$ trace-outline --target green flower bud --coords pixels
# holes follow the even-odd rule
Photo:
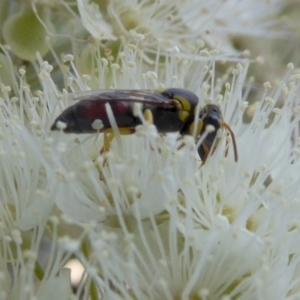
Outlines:
[[[10,46],[13,53],[17,56],[25,60],[32,61],[36,59],[36,53],[37,51],[43,56],[48,52],[49,48],[48,42],[45,39],[47,32],[45,28],[38,19],[36,15],[31,8],[32,7],[23,3],[22,7],[20,12],[13,15],[6,20],[3,27],[3,35],[6,43]],[[45,10],[41,11],[37,11],[37,13],[47,27],[49,32],[55,33],[54,27],[50,21]]]
[[[12,68],[8,57],[1,53],[0,54],[0,82],[7,86],[13,86],[13,80],[14,76]]]

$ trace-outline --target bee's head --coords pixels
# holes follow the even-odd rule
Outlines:
[[[223,120],[222,114],[220,110],[217,105],[211,104],[206,104],[203,109],[202,108],[199,114],[199,119],[201,119],[203,123],[203,128],[202,130],[204,131],[207,125],[212,125],[215,129],[214,133],[215,132],[217,132],[220,128],[222,126]]]
[[[229,125],[223,121],[223,117],[221,112],[218,106],[213,104],[206,104],[199,114],[199,119],[202,120],[202,128],[200,134],[204,133],[206,126],[211,125],[216,129],[212,132],[208,133],[203,143],[206,147],[206,151],[201,144],[198,151],[201,158],[205,160],[208,154],[208,152],[213,144],[217,135],[218,130],[222,128],[226,129],[229,135],[230,135],[232,139],[234,154],[234,158],[236,162],[238,160],[238,156],[236,143],[234,134]],[[225,155],[227,157],[227,149]]]

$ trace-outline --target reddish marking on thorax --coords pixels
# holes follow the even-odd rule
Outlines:
[[[87,100],[79,103],[80,108],[80,112],[81,112],[83,116],[89,119],[108,119],[105,104],[108,102],[93,100]],[[131,113],[131,103],[119,101],[117,102],[110,102],[110,105],[113,113],[115,117],[117,116],[126,114]]]

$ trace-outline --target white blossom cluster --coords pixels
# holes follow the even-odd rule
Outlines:
[[[287,65],[282,76],[257,88],[248,83],[248,69],[261,59],[251,60],[246,53],[234,52],[228,33],[238,33],[243,28],[234,26],[237,21],[246,26],[252,35],[265,33],[272,24],[266,20],[280,9],[280,1],[253,2],[243,5],[235,1],[80,1],[22,1],[22,12],[14,13],[4,21],[0,58],[0,179],[0,299],[166,299],[171,300],[300,299],[300,200],[299,73],[291,62]],[[234,132],[238,151],[238,162],[234,160],[232,140],[223,129],[217,133],[220,139],[217,147],[203,165],[198,155],[194,138],[190,136],[181,137],[176,133],[161,135],[153,124],[146,122],[136,127],[136,134],[123,136],[114,124],[116,117],[107,109],[115,137],[108,152],[100,153],[103,143],[103,134],[66,135],[63,131],[64,123],[56,133],[49,130],[55,119],[64,109],[75,103],[68,94],[96,89],[157,89],[164,87],[178,87],[192,91],[199,97],[199,108],[208,103],[219,105],[224,119]],[[29,43],[27,49],[15,30],[26,18],[36,18],[36,45]],[[75,271],[64,267],[71,259],[77,259],[83,267],[83,272],[75,287],[71,280]],[[60,28],[63,16],[68,16],[65,28]],[[3,5],[7,13],[17,8]],[[71,31],[74,35],[71,43],[66,40]],[[38,46],[39,37],[44,39],[42,48]],[[255,102],[248,102],[254,90]],[[93,38],[87,42],[86,32]],[[258,5],[259,13],[253,14]]]

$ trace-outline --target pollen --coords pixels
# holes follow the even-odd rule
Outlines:
[[[26,70],[22,68],[20,68],[19,71],[20,74],[23,75],[26,73]]]
[[[257,57],[255,58],[257,59],[255,59],[257,63],[261,65],[265,63],[265,61],[263,57],[259,56]]]
[[[47,195],[46,191],[39,189],[36,190],[36,195],[38,195],[40,197],[45,197]]]
[[[206,50],[201,50],[200,53],[201,56],[204,56],[209,57],[210,55],[210,53]]]
[[[265,164],[263,164],[262,167],[262,171],[264,172],[268,170],[268,166]]]
[[[13,229],[11,233],[13,241],[17,244],[21,245],[22,243],[22,239],[20,231],[15,229],[14,231]]]
[[[37,121],[36,120],[32,120],[30,123],[31,126],[37,128],[39,125]]]
[[[67,128],[67,124],[61,121],[57,121],[59,122],[55,122],[57,123],[55,124],[57,129],[62,130],[66,129]]]
[[[3,86],[2,88],[1,86],[1,91],[4,92],[6,92],[7,93],[11,91],[11,87],[9,86]]]
[[[296,106],[294,109],[294,112],[298,114],[300,114],[300,106]]]
[[[82,165],[82,170],[86,171],[90,171],[93,167],[93,163],[90,161],[85,161]]]
[[[239,73],[242,73],[243,69],[243,67],[239,62],[237,65],[237,69]]]
[[[72,77],[68,77],[67,80],[67,86],[71,86],[73,81],[73,78]]]
[[[120,65],[116,63],[113,63],[111,66],[111,67],[113,70],[117,70],[120,69]]]
[[[197,46],[201,48],[205,47],[205,42],[203,40],[199,39],[197,39],[196,44]]]
[[[83,74],[82,77],[82,79],[86,81],[90,81],[91,80],[91,76],[86,74]]]
[[[104,66],[107,66],[108,64],[108,60],[105,58],[101,58],[101,61]]]
[[[25,85],[20,88],[25,92],[28,93],[30,92],[30,88],[27,86]]]
[[[238,76],[238,72],[239,73],[237,69],[233,69],[232,72],[232,74],[236,76],[237,74]]]
[[[292,149],[292,154],[295,156],[299,155],[300,152],[299,149],[295,148]]]
[[[277,114],[277,115],[281,113],[281,109],[279,108],[275,108],[271,111],[273,111],[273,113]]]
[[[205,130],[206,132],[211,133],[215,131],[215,127],[212,125],[207,125],[205,128]]]
[[[202,288],[200,291],[199,289],[198,296],[202,298],[200,299],[207,299],[207,298],[209,295],[209,289],[205,288]]]
[[[249,103],[248,101],[244,101],[240,104],[240,108],[242,111],[246,110],[247,107],[248,109]]]
[[[49,217],[49,221],[54,225],[58,225],[60,222],[58,217],[54,215],[53,215]]]
[[[288,63],[287,67],[291,70],[295,70],[293,69],[295,68],[293,63]]]
[[[273,105],[274,104],[274,100],[270,97],[266,97],[265,100],[269,105]]]
[[[158,78],[157,74],[153,71],[147,71],[146,74],[147,79],[152,80],[157,80]]]
[[[209,55],[212,56],[217,56],[220,52],[220,51],[215,49],[210,51],[209,50]]]
[[[135,196],[140,197],[141,195],[141,193],[139,189],[135,186],[132,185],[127,188],[127,192],[133,196]]]
[[[74,56],[70,54],[68,54],[64,56],[63,61],[66,62],[74,61]]]
[[[127,66],[133,68],[135,67],[135,62],[133,61],[128,61]]]
[[[127,44],[126,47],[126,49],[133,50],[137,49],[136,48],[136,45],[134,44]]]
[[[101,119],[96,119],[92,124],[92,128],[98,131],[100,131],[103,127],[104,129],[104,127],[103,123]]]
[[[262,85],[266,88],[272,88],[272,87],[269,81],[266,82]]]

